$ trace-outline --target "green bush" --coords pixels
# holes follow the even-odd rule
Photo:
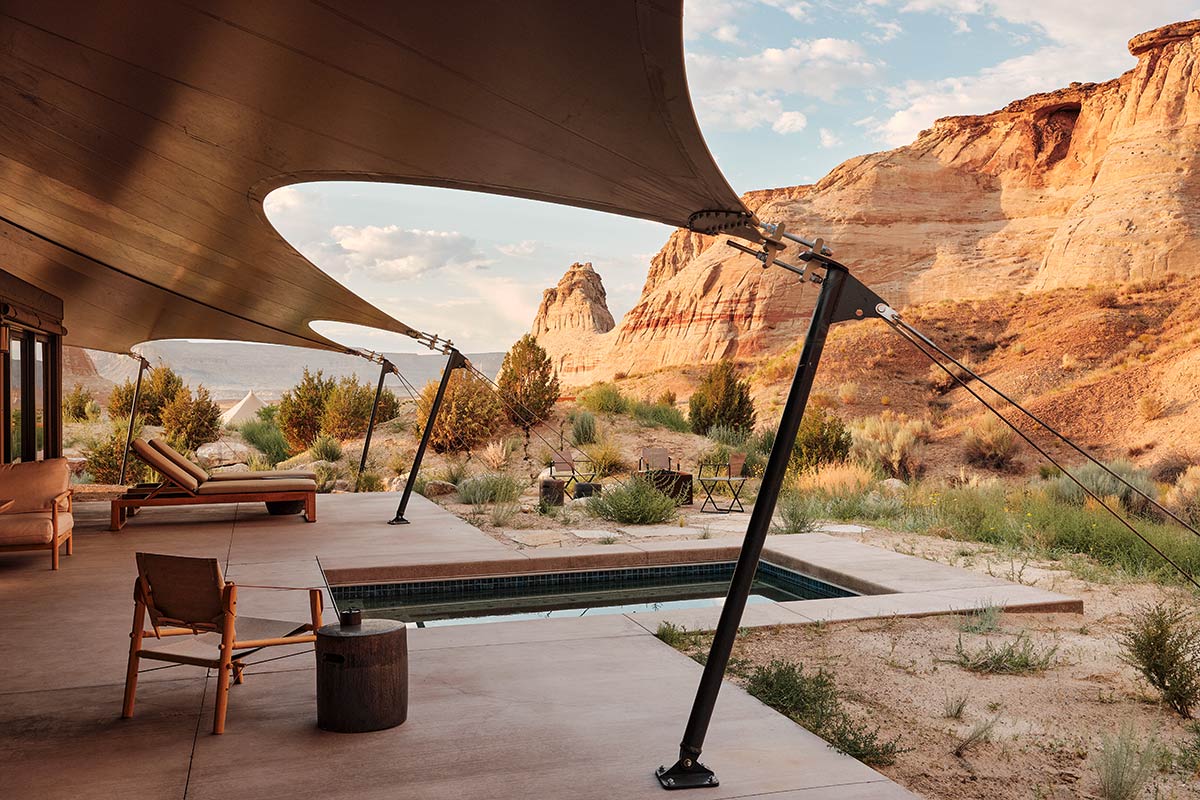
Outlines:
[[[723,424],[719,423],[713,425],[708,431],[706,435],[709,439],[719,444],[732,448],[743,448],[747,442],[747,433],[744,429],[736,428]]]
[[[448,383],[441,408],[430,438],[430,446],[437,453],[464,452],[492,439],[505,420],[503,406],[497,394],[487,382],[468,370],[460,369],[453,372]],[[422,433],[437,392],[437,384],[431,382],[424,387],[417,401],[418,435]]]
[[[1095,463],[1088,462],[1072,471],[1076,478],[1089,490],[1101,498],[1116,497],[1124,509],[1130,513],[1143,516],[1151,513],[1153,509],[1149,501],[1115,478]],[[1104,466],[1149,497],[1157,500],[1157,487],[1147,471],[1136,468],[1132,463],[1122,460],[1107,462]],[[1048,489],[1053,497],[1062,502],[1083,506],[1087,494],[1066,475],[1061,475],[1050,482]]]
[[[211,398],[206,388],[200,385],[194,394],[186,387],[179,389],[173,398],[161,407],[160,415],[165,437],[176,448],[185,451],[193,451],[201,445],[218,440],[221,430],[221,412],[219,407]]]
[[[505,355],[497,382],[499,393],[505,407],[505,412],[512,423],[526,429],[548,418],[560,393],[560,386],[550,358],[532,334],[524,334]]]
[[[525,486],[513,477],[502,473],[480,475],[463,479],[457,484],[458,492],[463,502],[475,505],[491,503],[514,503],[520,496]]]
[[[282,395],[276,416],[278,425],[286,441],[291,454],[298,454],[308,449],[321,431],[321,423],[327,399],[336,387],[336,381],[323,377],[323,372],[319,370],[314,374],[305,368],[301,381]]]
[[[277,424],[278,403],[266,405],[258,409],[256,413],[256,418],[261,421]]]
[[[1140,797],[1156,771],[1161,760],[1161,750],[1157,742],[1151,740],[1140,746],[1130,724],[1125,721],[1117,734],[1102,736],[1100,748],[1093,757],[1093,763],[1100,786],[1100,797],[1104,800],[1133,800]]]
[[[665,389],[657,397],[654,402],[658,405],[675,406],[677,399],[677,395],[673,390]]]
[[[356,376],[348,376],[339,380],[327,394],[320,417],[320,433],[342,441],[350,440],[365,434],[369,422],[375,395],[374,386],[360,382]]]
[[[611,383],[596,383],[582,391],[576,401],[584,408],[594,412],[619,413],[624,413],[628,410],[629,401],[622,394],[617,386]]]
[[[339,461],[343,455],[343,448],[341,443],[337,439],[325,434],[320,434],[313,441],[309,449],[310,454],[317,460],[335,463]]]
[[[997,647],[990,640],[986,641],[983,647],[975,651],[970,651],[965,648],[960,635],[956,648],[956,664],[969,671],[990,674],[1027,674],[1046,670],[1056,663],[1057,646],[1041,649],[1037,648],[1026,633],[1021,633],[1005,645]]]
[[[789,471],[796,474],[814,471],[826,464],[843,462],[849,457],[853,437],[840,418],[825,409],[813,407],[805,411],[789,461]]]
[[[1004,423],[990,415],[980,423],[971,427],[964,436],[963,441],[964,454],[968,463],[991,469],[1002,470],[1010,468],[1019,450],[1019,442],[1013,431]]]
[[[852,442],[850,450],[850,457],[873,469],[879,470],[891,477],[907,480],[917,477],[923,469],[922,458],[925,442],[929,435],[929,424],[922,421],[914,420],[886,411],[881,416],[866,418],[855,422],[851,427]]]
[[[640,424],[650,427],[663,427],[678,432],[685,432],[689,430],[690,426],[683,414],[673,406],[659,403],[653,404],[640,401],[631,404],[628,411]]]
[[[317,489],[318,493],[330,493],[335,487],[339,474],[338,470],[334,465],[322,463],[314,466],[314,472],[316,476]]]
[[[628,465],[620,449],[612,442],[608,440],[604,440],[581,448],[587,456],[596,472],[598,478],[608,477],[626,470]]]
[[[62,401],[62,411],[64,420],[72,422],[82,422],[89,419],[89,408],[95,401],[94,393],[86,389],[79,383],[75,383],[71,391],[65,394]]]
[[[161,364],[150,369],[144,377],[137,412],[146,425],[162,425],[162,409],[169,402],[185,387],[181,377],[168,366]],[[122,384],[114,387],[109,396],[108,405],[110,416],[127,415],[132,402],[135,389],[135,381],[127,380]]]
[[[832,674],[822,669],[814,673],[805,673],[802,665],[774,659],[767,666],[757,665],[747,675],[746,690],[753,696],[824,739],[834,748],[871,766],[886,766],[894,763],[897,755],[907,750],[901,747],[899,737],[889,740],[882,739],[878,727],[872,729],[857,721],[845,711]]]
[[[358,474],[355,483],[355,491],[360,492],[380,492],[384,491],[386,487],[382,478],[378,473],[368,470]]]
[[[664,523],[674,518],[677,512],[675,501],[657,489],[652,483],[635,475],[624,484],[606,488],[602,494],[591,497],[587,502],[587,510],[597,517],[625,524],[653,524]]]
[[[771,529],[772,533],[781,534],[795,534],[810,533],[817,529],[819,522],[816,504],[803,493],[796,491],[784,491],[779,498],[776,511],[779,517],[779,521],[773,524]]]
[[[752,437],[751,444],[753,451],[763,456],[768,456],[773,448],[777,434],[776,428],[765,428]]]
[[[244,440],[261,452],[272,465],[288,459],[289,453],[286,441],[281,431],[275,423],[266,419],[259,418],[245,422],[238,428]]]
[[[572,441],[576,446],[586,444],[590,444],[596,442],[596,419],[594,415],[587,411],[583,411],[576,414],[572,422]]]
[[[1192,710],[1200,703],[1200,627],[1193,613],[1185,606],[1177,602],[1144,605],[1133,613],[1128,624],[1119,635],[1123,659],[1137,670],[1148,683],[1159,692],[1166,704],[1184,719],[1190,718]]]
[[[694,433],[706,435],[714,425],[723,425],[748,433],[754,429],[756,415],[750,395],[750,386],[748,381],[739,380],[731,362],[720,362],[707,373],[689,400],[689,422]]]
[[[113,423],[108,433],[94,439],[87,443],[82,452],[86,460],[86,470],[94,482],[100,484],[119,484],[121,462],[126,440],[127,420],[118,420]],[[128,458],[126,474],[126,483],[130,485],[149,481],[154,478],[154,472],[131,452]],[[142,427],[140,421],[135,421],[134,436],[140,436]]]

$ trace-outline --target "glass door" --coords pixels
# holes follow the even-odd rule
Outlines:
[[[8,380],[7,402],[8,432],[8,451],[5,460],[15,463],[23,460],[23,425],[22,414],[24,402],[23,380],[24,376],[23,361],[25,337],[22,331],[13,330],[10,337],[6,376]]]

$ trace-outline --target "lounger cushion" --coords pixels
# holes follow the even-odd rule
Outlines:
[[[48,545],[53,539],[54,532],[51,513],[47,511],[37,511],[33,512],[0,514],[0,546],[39,545]],[[68,512],[58,512],[59,536],[63,536],[74,527],[72,514]]]
[[[210,480],[224,482],[242,480],[275,479],[288,478],[315,480],[317,476],[314,472],[301,470],[265,470],[263,471],[250,471],[217,473],[212,475]]]
[[[298,479],[285,479],[281,478],[256,480],[247,478],[243,480],[217,481],[209,481],[199,487],[197,494],[204,496],[231,494],[294,492],[316,492],[316,484],[314,480]]]
[[[14,513],[48,510],[52,499],[69,488],[69,467],[65,457],[44,460],[0,465],[0,494],[15,501],[7,512]]]
[[[148,441],[153,447],[195,478],[199,484],[209,479],[208,473],[174,448],[168,442],[156,436]]]
[[[196,478],[175,463],[144,440],[138,438],[133,440],[132,447],[140,459],[161,474],[190,492],[196,492],[199,482]]]

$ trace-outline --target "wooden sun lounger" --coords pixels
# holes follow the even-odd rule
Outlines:
[[[303,501],[307,522],[316,522],[316,482],[307,478],[250,478],[215,481],[207,478],[203,481],[150,444],[139,438],[131,443],[135,454],[164,478],[157,486],[136,488],[111,501],[111,517],[110,530],[118,531],[123,528],[132,512],[143,507],[266,502]]]

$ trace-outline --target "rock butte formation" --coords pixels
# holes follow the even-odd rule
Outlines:
[[[977,298],[1008,290],[1031,291],[1161,277],[1170,271],[1191,278],[1200,270],[1200,20],[1167,26],[1135,37],[1128,46],[1138,65],[1118,78],[1101,84],[1080,84],[1019,100],[991,114],[942,118],[909,146],[847,160],[814,185],[751,192],[743,199],[764,221],[785,222],[790,231],[823,236],[841,261],[895,306],[936,300]],[[553,356],[565,383],[580,385],[615,375],[727,358],[757,359],[802,337],[816,292],[782,270],[763,271],[752,258],[735,253],[718,239],[678,230],[652,260],[640,301],[614,329],[598,278],[588,265],[573,265],[556,289],[547,290],[533,332]]]

